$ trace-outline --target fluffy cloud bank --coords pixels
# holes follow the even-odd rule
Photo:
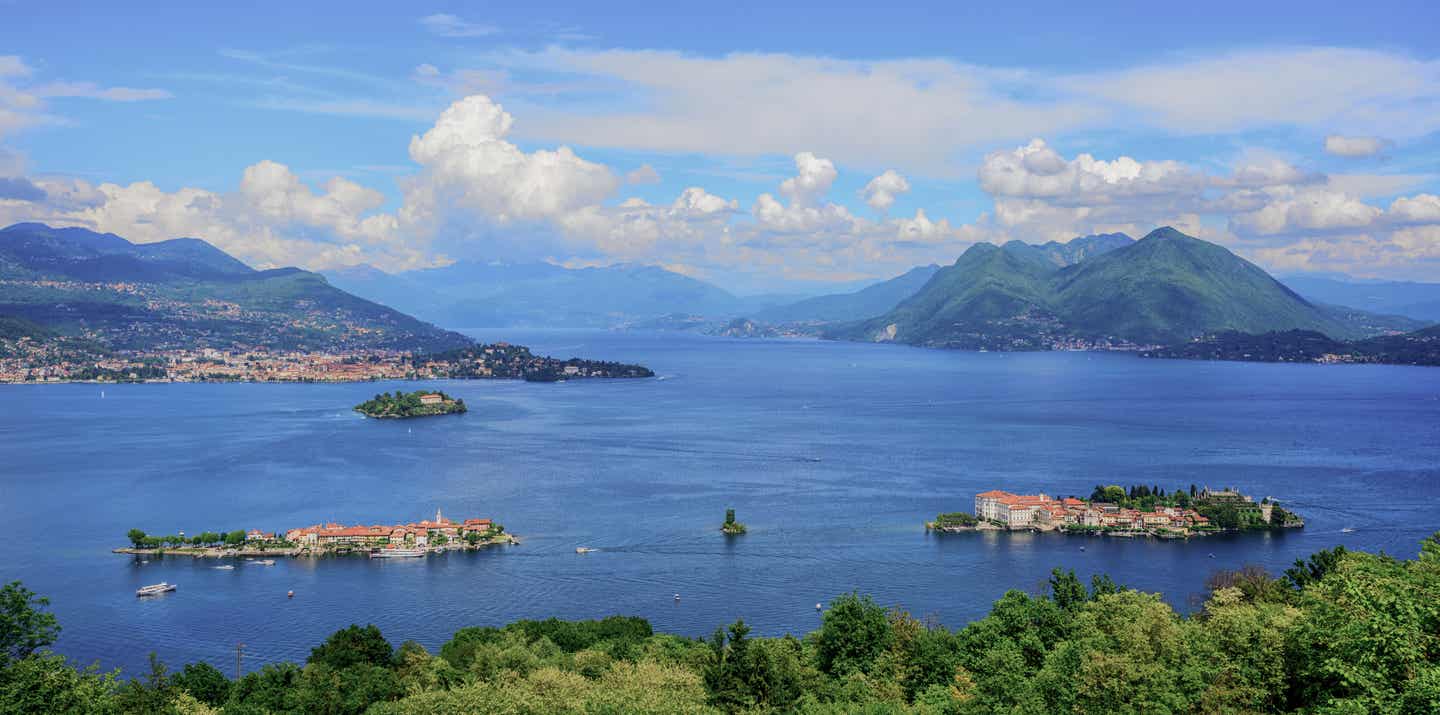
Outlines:
[[[657,181],[659,175],[648,165],[622,179],[608,167],[585,159],[566,146],[525,152],[508,139],[516,120],[489,97],[475,94],[452,103],[428,130],[411,138],[408,151],[418,170],[400,179],[401,202],[389,211],[383,193],[338,176],[313,189],[288,167],[266,159],[245,169],[235,192],[217,192],[190,187],[167,193],[147,181],[123,185],[68,179],[13,179],[0,197],[0,221],[37,220],[87,226],[146,242],[181,236],[199,236],[245,260],[263,266],[297,264],[316,269],[366,263],[395,271],[438,264],[456,257],[489,260],[549,260],[579,265],[623,261],[659,262],[702,276],[741,270],[771,277],[850,279],[878,276],[960,251],[977,236],[973,229],[956,229],[919,211],[912,217],[876,220],[859,217],[828,198],[839,173],[832,160],[806,151],[794,155],[795,172],[748,207],[698,186],[686,188],[671,202],[655,205],[618,194],[624,185]],[[910,184],[890,170],[872,180],[864,191],[867,201],[883,213]]]
[[[772,286],[781,279],[847,280],[891,276],[918,263],[948,262],[976,240],[1063,240],[1093,232],[1126,231],[1136,236],[1164,223],[1225,244],[1272,267],[1415,275],[1440,265],[1440,197],[1425,193],[1393,198],[1387,206],[1371,205],[1351,187],[1393,185],[1369,176],[1327,177],[1270,154],[1249,154],[1222,173],[1175,161],[1063,154],[1040,138],[986,156],[977,170],[978,183],[994,200],[994,210],[965,225],[918,210],[908,216],[889,216],[899,196],[911,190],[911,182],[894,169],[876,175],[857,193],[876,213],[863,217],[829,198],[841,173],[833,159],[808,150],[793,154],[794,171],[748,205],[695,185],[658,204],[624,196],[625,186],[653,182],[659,175],[647,166],[624,176],[563,146],[525,151],[511,141],[516,119],[486,95],[458,99],[408,145],[416,171],[400,179],[400,201],[391,208],[382,192],[339,176],[313,188],[285,165],[263,160],[245,169],[235,190],[223,193],[189,187],[168,193],[148,182],[94,185],[81,180],[13,176],[0,183],[0,221],[33,220],[92,227],[142,241],[197,235],[250,262],[264,266],[297,264],[316,269],[366,263],[397,271],[445,263],[452,259],[549,260],[576,266],[626,261],[658,263],[695,275],[711,277],[760,276]]]
[[[708,57],[671,51],[550,47],[541,51],[499,51],[473,58],[471,67],[453,74],[478,71],[506,76],[506,102],[528,119],[521,131],[524,139],[650,151],[735,155],[784,155],[804,147],[848,167],[897,167],[913,177],[954,174],[957,156],[1045,136],[1123,125],[1138,125],[1173,134],[1212,134],[1289,127],[1360,137],[1376,132],[1398,138],[1423,136],[1440,128],[1440,61],[1418,59],[1396,52],[1320,47],[1249,49],[1079,74],[965,64],[944,58],[860,60],[772,53],[737,53]]]
[[[1038,138],[1017,149],[989,154],[978,171],[981,186],[995,198],[994,228],[1006,235],[1031,241],[1060,240],[1091,233],[1123,231],[1136,235],[1158,225],[1174,225],[1190,233],[1223,243],[1277,270],[1339,270],[1364,275],[1397,275],[1433,278],[1440,265],[1440,197],[1424,193],[1394,199],[1388,207],[1373,206],[1343,187],[1368,183],[1306,171],[1283,159],[1264,155],[1245,158],[1228,173],[1211,173],[1174,161],[1143,161],[1123,156],[1107,161],[1082,153],[1068,160]]]

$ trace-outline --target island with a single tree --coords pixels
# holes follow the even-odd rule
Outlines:
[[[747,533],[747,529],[746,525],[735,520],[735,510],[727,507],[725,520],[720,529],[725,535],[730,536],[741,535]]]
[[[356,406],[354,410],[368,417],[383,419],[398,419],[463,413],[468,411],[463,399],[453,398],[442,392],[419,391],[408,393],[397,391],[393,393],[379,393],[374,398]]]

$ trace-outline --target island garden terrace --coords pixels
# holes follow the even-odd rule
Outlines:
[[[128,534],[132,547],[114,549],[116,553],[154,555],[173,554],[203,557],[252,556],[315,556],[357,553],[376,553],[383,555],[390,551],[404,550],[409,555],[426,555],[447,550],[478,549],[493,545],[519,543],[515,537],[505,532],[504,527],[487,518],[473,518],[457,521],[446,518],[438,508],[434,518],[405,524],[345,526],[336,522],[289,529],[279,533],[267,533],[256,529],[223,533],[205,532],[189,538],[184,535],[154,536],[133,528]]]
[[[961,512],[941,514],[926,527],[943,532],[990,530],[1058,531],[1065,533],[1092,533],[1116,536],[1152,536],[1162,538],[1180,538],[1222,532],[1247,531],[1304,527],[1304,520],[1267,497],[1258,503],[1251,497],[1234,490],[1191,489],[1168,492],[1156,486],[1133,486],[1128,490],[1116,485],[1096,487],[1088,499],[1073,497],[1055,498],[1044,494],[1022,495],[1000,490],[991,490],[975,495],[974,515]]]

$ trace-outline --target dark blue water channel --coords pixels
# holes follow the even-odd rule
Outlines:
[[[231,669],[235,642],[246,642],[249,668],[268,660],[300,660],[329,633],[352,622],[377,624],[394,643],[412,638],[434,649],[460,627],[542,617],[585,618],[617,613],[645,616],[660,630],[697,636],[742,616],[762,634],[802,633],[817,626],[815,603],[854,589],[955,627],[982,615],[1007,588],[1036,589],[1055,565],[1109,575],[1131,587],[1162,592],[1179,608],[1189,608],[1212,570],[1254,563],[1274,569],[1335,544],[1411,557],[1422,537],[1440,528],[1440,369],[1151,361],[1114,353],[982,354],[812,341],[752,341],[670,335],[485,331],[478,336],[529,344],[541,352],[641,362],[656,369],[659,379],[538,384],[481,381],[434,383],[471,405],[467,415],[403,422],[365,420],[349,409],[380,390],[418,388],[412,383],[321,385],[214,384],[0,386],[0,523],[5,543],[0,575],[50,597],[64,628],[58,651],[137,674],[152,650],[173,666],[200,659]],[[1086,495],[1096,483],[1229,486],[1280,499],[1309,521],[1303,532],[1175,542],[1029,535],[927,536],[922,522],[941,511],[971,508],[974,493],[990,488]],[[489,516],[525,538],[522,546],[411,561],[298,560],[217,570],[214,562],[174,557],[145,564],[110,552],[133,526],[154,533],[288,527],[324,521],[388,523],[429,517],[439,507],[449,516]],[[728,541],[716,532],[726,507],[734,507],[751,533]],[[180,586],[165,598],[136,599],[134,588],[163,580]]]

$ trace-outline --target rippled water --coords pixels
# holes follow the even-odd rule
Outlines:
[[[9,542],[0,573],[48,596],[65,629],[57,648],[68,655],[137,673],[152,649],[173,666],[203,658],[230,672],[236,641],[247,643],[247,669],[265,660],[300,659],[329,632],[354,622],[374,622],[396,643],[410,638],[435,648],[459,627],[533,617],[645,616],[661,630],[697,636],[741,616],[764,634],[810,631],[819,621],[813,605],[853,588],[955,627],[982,614],[1008,588],[1035,589],[1054,566],[1106,573],[1133,587],[1160,591],[1186,609],[1212,569],[1256,563],[1275,569],[1336,543],[1408,556],[1440,520],[1440,369],[1369,366],[1307,366],[1153,361],[1108,354],[975,354],[856,344],[619,334],[508,332],[480,336],[525,343],[547,353],[639,361],[656,369],[660,380],[562,383],[458,382],[437,385],[471,405],[470,414],[415,422],[366,421],[348,409],[376,392],[414,384],[0,386],[0,520]],[[1100,482],[1223,486],[1283,499],[1310,521],[1302,532],[1176,542],[1023,535],[928,536],[921,523],[940,511],[971,508],[974,493],[990,488],[1084,494]],[[282,528],[325,520],[387,522],[428,517],[439,506],[450,516],[491,516],[526,538],[523,546],[411,561],[299,560],[215,570],[212,562],[175,557],[146,564],[108,553],[132,526],[155,532]],[[748,536],[726,541],[716,530],[728,505],[751,527]],[[180,584],[172,595],[139,601],[133,589],[162,580]]]

